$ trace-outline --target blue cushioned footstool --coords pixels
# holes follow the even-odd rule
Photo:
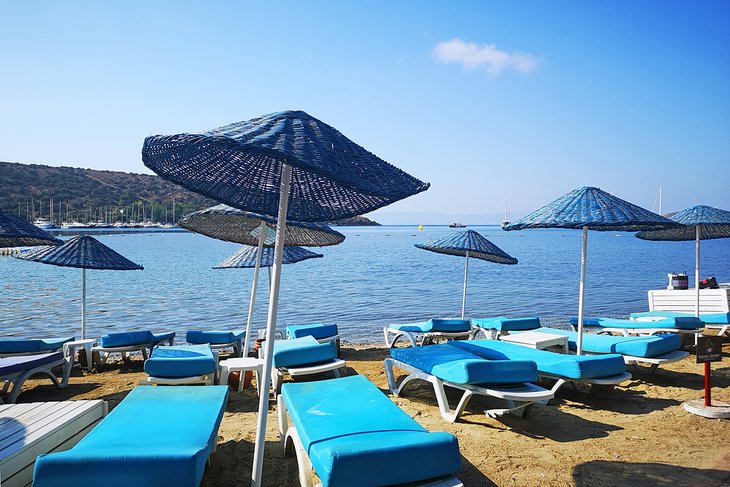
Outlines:
[[[214,448],[228,397],[228,386],[199,387],[195,386],[163,387],[142,386],[134,388],[95,428],[70,450],[40,455],[35,463],[33,485],[37,487],[51,487],[103,485],[107,487],[143,487],[160,486],[193,487],[200,485],[207,459]]]
[[[450,434],[441,432],[430,433],[404,412],[362,375],[307,383],[286,383],[278,397],[281,433],[284,442],[294,442],[300,467],[300,476],[310,475],[310,464],[321,480],[323,487],[355,487],[395,485],[453,476],[460,468],[460,457],[457,438]],[[287,419],[287,413],[291,420],[291,428]],[[294,429],[299,434],[291,434]]]

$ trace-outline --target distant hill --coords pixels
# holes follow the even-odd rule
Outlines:
[[[5,162],[0,161],[0,209],[30,220],[49,216],[50,199],[53,199],[54,219],[85,221],[98,219],[110,221],[125,220],[148,220],[173,222],[186,214],[218,203],[185,189],[158,176],[112,171]],[[339,225],[379,225],[363,216],[331,223]],[[174,220],[173,215],[173,198],[174,202]]]

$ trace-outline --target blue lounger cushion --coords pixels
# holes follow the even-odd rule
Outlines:
[[[516,360],[487,360],[479,356],[448,344],[440,344],[424,347],[390,348],[390,355],[395,359],[429,373],[445,381],[460,384],[510,384],[537,381],[538,377],[536,364],[532,361]]]
[[[111,348],[126,347],[138,345],[152,344],[154,336],[150,331],[146,330],[140,331],[122,332],[103,335],[100,339],[100,345],[104,348]]]
[[[158,347],[154,348],[151,356],[144,364],[144,369],[147,374],[153,377],[166,378],[178,378],[193,377],[215,373],[217,366],[217,362],[208,343],[202,345],[186,345]]]
[[[283,385],[282,396],[292,421],[298,431],[303,445],[324,487],[350,487],[394,485],[425,480],[455,473],[460,470],[460,457],[457,439],[451,434],[440,432],[430,433],[397,406],[366,378],[360,375],[307,383],[287,383]]]
[[[273,363],[274,367],[290,367],[305,366],[328,361],[337,358],[337,350],[335,342],[332,341],[320,344],[313,336],[306,336],[305,337],[288,340],[279,340],[274,342],[274,350]]]
[[[338,335],[338,329],[336,324],[324,324],[318,323],[320,324],[286,325],[286,335],[288,339],[292,339],[307,336],[312,336],[316,339],[323,339]]]
[[[236,342],[243,339],[246,331],[204,331],[192,330],[186,332],[186,342],[193,344],[204,344],[221,345]]]
[[[35,339],[4,339],[0,340],[0,354],[17,353],[36,353],[46,351],[51,352],[62,348],[64,343],[74,341],[76,337],[57,338]]]
[[[468,341],[456,341],[448,345],[454,346],[491,360],[531,360],[535,362],[539,372],[576,380],[608,377],[624,373],[626,369],[623,357],[617,354],[595,355],[569,355],[534,349],[516,344],[493,340],[470,340]]]
[[[64,357],[63,352],[52,352],[52,353],[23,356],[16,356],[0,358],[0,377],[9,375],[21,372],[53,363],[63,359]]]
[[[218,432],[228,396],[228,386],[197,387],[193,386],[159,387],[142,386],[134,389],[90,432],[71,450],[38,456],[34,469],[34,487],[48,487],[86,485],[102,485],[106,487],[159,486],[193,487],[200,484],[207,459],[216,443]]]
[[[692,330],[704,328],[704,321],[691,316],[686,317],[668,317],[664,319],[656,321],[643,321],[596,317],[588,317],[584,318],[584,325],[589,326],[595,326],[607,328],[647,329],[668,328],[675,328],[685,330]],[[578,322],[577,316],[570,319],[570,323],[575,326]]]
[[[158,344],[164,341],[172,340],[175,338],[176,332],[172,331],[174,332],[154,333],[153,334],[153,344]]]
[[[514,318],[500,317],[494,317],[492,318],[472,318],[472,322],[475,326],[486,329],[494,329],[500,331],[524,331],[537,329],[541,327],[539,317]]]
[[[652,358],[681,349],[681,337],[677,334],[669,334],[646,336],[635,336],[629,337],[621,336],[599,335],[591,333],[583,333],[582,350],[591,353],[615,353],[637,357]],[[577,350],[577,332],[550,328],[538,330],[547,333],[563,335],[567,337],[570,350]]]
[[[431,319],[425,322],[401,324],[393,324],[389,325],[389,328],[402,331],[426,333],[439,332],[450,333],[469,332],[471,329],[471,321],[464,319]]]
[[[646,312],[631,313],[630,318],[659,317],[665,317],[669,318],[682,317],[696,317],[691,313],[687,313],[667,311],[650,311]],[[699,319],[706,323],[715,324],[730,324],[730,313],[700,313]]]

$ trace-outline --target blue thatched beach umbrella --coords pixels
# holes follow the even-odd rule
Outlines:
[[[497,263],[512,265],[517,264],[518,260],[510,256],[501,249],[474,230],[467,230],[449,235],[439,238],[434,238],[424,244],[415,244],[416,247],[422,249],[444,254],[465,257],[465,262],[461,318],[464,319],[465,315],[465,308],[467,292],[467,282],[469,259],[470,257]]]
[[[43,230],[28,222],[15,216],[0,210],[0,248],[11,247],[29,246],[50,245],[61,245],[63,241],[52,236]]]
[[[142,270],[143,267],[127,259],[92,237],[88,236],[78,236],[70,239],[58,247],[44,247],[24,252],[15,256],[19,259],[64,267],[74,267],[82,269],[82,329],[81,333],[82,339],[86,336],[86,269],[107,270]]]
[[[331,126],[301,111],[287,111],[267,115],[200,133],[147,137],[143,147],[142,156],[144,164],[164,178],[223,203],[245,210],[277,217],[274,264],[267,325],[267,336],[274,336],[277,315],[282,253],[285,240],[285,223],[290,220],[306,222],[326,221],[360,215],[426,190],[429,185],[394,167],[353,142]],[[269,395],[263,392],[260,397],[252,480],[252,485],[260,486]],[[261,390],[268,391],[272,370],[273,340],[267,340]]]
[[[583,229],[581,261],[581,273],[579,293],[578,328],[577,354],[582,354],[582,337],[587,244],[588,230],[607,231],[635,231],[670,228],[680,226],[679,224],[670,220],[594,187],[581,187],[566,194],[545,206],[510,224],[503,227],[504,231],[536,228],[550,228]]]
[[[262,251],[264,247],[273,247],[275,240],[276,219],[270,216],[250,212],[231,207],[223,203],[206,209],[194,212],[185,216],[180,220],[179,225],[194,232],[225,241],[240,243],[258,247],[259,251],[251,254],[255,257],[266,254]],[[345,236],[324,224],[287,221],[284,245],[305,246],[312,246],[316,247],[336,245],[344,241]],[[252,324],[260,265],[254,265],[254,273],[247,318],[244,357],[248,352],[248,347]]]
[[[255,268],[258,262],[260,266],[267,267],[272,267],[274,263],[274,248],[264,248],[259,257],[257,247],[249,246],[244,246],[240,250],[217,265],[213,269],[248,268]],[[282,264],[291,264],[314,258],[322,258],[324,255],[313,252],[301,247],[293,246],[289,246],[284,248],[282,259]]]
[[[646,231],[638,233],[636,237],[644,240],[667,241],[685,241],[696,240],[696,255],[695,278],[696,301],[695,314],[699,319],[700,313],[700,294],[699,290],[700,270],[700,241],[713,239],[730,238],[730,211],[703,205],[699,205],[682,210],[671,217],[672,220],[683,225],[682,227],[653,231]]]

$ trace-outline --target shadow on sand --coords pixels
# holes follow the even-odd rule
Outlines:
[[[675,487],[679,486],[716,487],[727,485],[730,480],[730,471],[714,469],[701,469],[654,463],[643,463],[613,462],[596,460],[577,465],[572,472],[576,487],[594,487],[610,485],[652,486],[661,487]]]

